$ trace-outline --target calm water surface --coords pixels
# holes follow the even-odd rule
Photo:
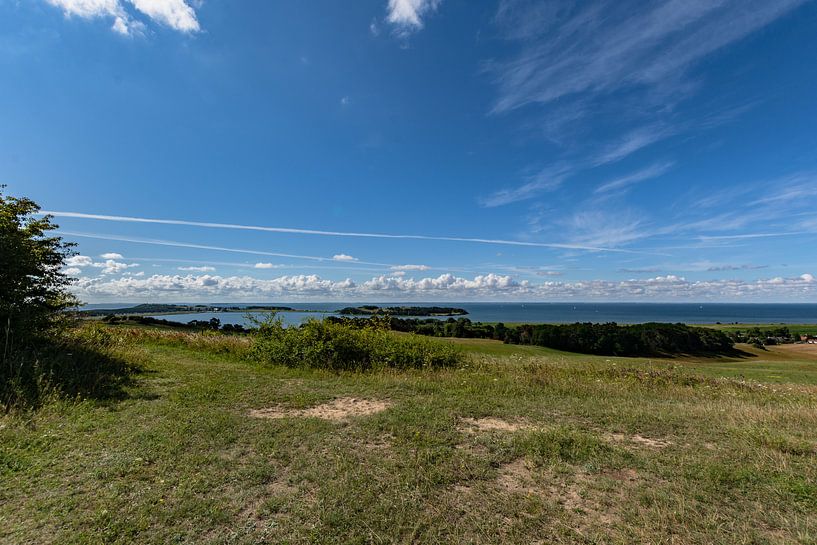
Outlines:
[[[496,322],[561,323],[584,322],[615,322],[624,324],[650,322],[680,322],[693,324],[712,323],[817,323],[817,304],[654,304],[632,303],[434,303],[379,303],[380,307],[406,305],[421,306],[432,305],[465,308],[469,313],[468,318],[473,321]],[[326,316],[337,315],[333,311],[343,307],[377,303],[280,303],[298,309],[326,312],[287,312],[279,314],[287,325],[297,325],[310,318],[320,319]],[[155,316],[159,318],[184,322],[217,318],[223,323],[248,325],[248,321],[241,312],[217,312]],[[99,309],[103,305],[88,305]],[[110,308],[118,305],[104,305]]]

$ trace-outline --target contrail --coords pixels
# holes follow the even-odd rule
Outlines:
[[[510,240],[445,236],[418,235],[332,231],[279,227],[258,226],[168,219],[144,218],[125,216],[93,214],[61,211],[41,211],[40,214],[61,217],[87,219],[118,222],[141,223],[188,226],[281,233],[326,236],[391,239],[402,239],[459,242],[548,248],[554,249],[575,250],[640,254],[646,253],[632,250],[569,244],[532,242]]]
[[[254,250],[231,248],[182,242],[153,239],[146,239],[113,235],[90,233],[75,232],[58,230],[54,233],[64,236],[68,236],[125,242],[155,245],[209,250],[256,255],[308,260],[323,262],[338,262],[331,257],[311,256]],[[346,262],[349,264],[359,264],[386,267],[392,267],[397,265],[354,260]]]
[[[336,266],[328,267],[316,267],[320,268],[346,270],[374,270],[379,271],[385,268],[396,270],[402,265],[357,260],[351,261],[339,261],[331,257],[313,256],[292,254],[206,245],[184,242],[121,236],[95,233],[89,233],[58,230],[54,234],[76,237],[163,246],[210,250],[255,255],[307,260],[319,262],[332,263]],[[475,271],[453,267],[428,266],[428,270],[433,270],[453,272],[472,272],[479,274]],[[126,260],[152,260],[165,261],[165,259],[145,258],[126,258]],[[379,267],[378,269],[368,269],[364,267],[356,267],[356,265],[365,265]],[[166,261],[181,262],[195,262],[188,260],[180,259],[166,260]],[[287,265],[280,268],[293,268]],[[196,261],[203,263],[210,263],[206,261]],[[219,263],[223,265],[231,265],[233,264]],[[338,266],[345,263],[346,267]],[[220,264],[216,262],[211,264]]]

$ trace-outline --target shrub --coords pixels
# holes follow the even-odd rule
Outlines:
[[[371,327],[355,327],[348,324],[325,321],[311,320],[299,327],[286,328],[274,315],[258,324],[258,332],[254,335],[251,356],[260,361],[292,367],[358,371],[389,369],[411,369],[442,368],[455,366],[462,361],[462,353],[454,346],[429,340],[415,335],[397,335],[380,327],[378,322],[373,322]]]

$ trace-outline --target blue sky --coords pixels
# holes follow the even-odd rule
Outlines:
[[[817,122],[816,3],[801,0],[534,2],[521,1],[407,0],[280,2],[209,0],[0,0],[0,179],[9,194],[30,196],[55,215],[63,236],[79,244],[67,271],[79,279],[73,288],[85,301],[282,301],[315,300],[424,301],[817,301]]]

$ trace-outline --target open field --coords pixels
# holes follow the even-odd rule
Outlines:
[[[54,401],[32,413],[0,417],[0,543],[788,543],[817,543],[817,347],[790,345],[762,351],[741,347],[751,355],[741,358],[654,360],[587,356],[481,340],[440,340],[460,344],[470,356],[462,369],[341,374],[261,365],[241,359],[245,338],[221,341],[186,333],[164,338],[144,329],[117,345],[118,354],[142,369],[122,399]]]
[[[792,332],[797,333],[813,335],[817,335],[817,324],[707,324],[702,327],[709,327],[727,332],[736,331],[746,331],[750,329],[758,328],[762,330],[771,330],[786,327]]]

